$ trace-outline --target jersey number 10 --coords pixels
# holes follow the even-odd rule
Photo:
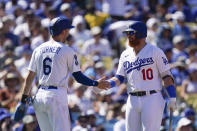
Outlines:
[[[147,80],[145,79],[152,80],[153,78],[153,70],[150,68],[149,68],[146,70],[144,69],[141,71],[143,75],[143,80]]]

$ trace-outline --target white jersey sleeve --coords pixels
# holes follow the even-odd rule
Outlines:
[[[125,76],[125,73],[123,65],[125,64],[123,64],[124,60],[123,62],[124,57],[123,52],[120,57],[119,62],[118,68],[116,74],[118,75]]]
[[[77,56],[76,52],[75,52],[72,50],[71,49],[68,59],[68,68],[71,73],[75,72],[80,71],[80,62]]]
[[[155,53],[156,60],[156,64],[160,75],[164,72],[170,70],[170,66],[168,62],[168,58],[167,60],[166,56],[162,50],[158,48]]]

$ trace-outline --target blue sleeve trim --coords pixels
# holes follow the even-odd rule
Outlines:
[[[116,84],[114,80],[109,80],[111,87],[112,88],[116,86]]]
[[[120,82],[120,84],[124,82],[124,76],[119,75],[115,75],[115,76]]]
[[[76,72],[75,72],[72,74],[76,81],[84,85],[89,86],[98,86],[98,82],[89,78],[86,76],[80,71]]]
[[[166,88],[168,93],[171,98],[176,98],[176,91],[174,85],[171,85]]]

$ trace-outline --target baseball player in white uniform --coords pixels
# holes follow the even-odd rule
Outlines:
[[[73,27],[68,19],[61,17],[57,17],[51,21],[49,30],[51,35],[52,35],[52,39],[42,44],[34,50],[28,69],[29,73],[25,82],[22,99],[17,108],[14,117],[15,120],[18,121],[22,119],[25,113],[27,106],[26,108],[28,102],[31,88],[31,84],[35,76],[36,76],[39,81],[38,91],[33,102],[33,104],[40,127],[42,131],[70,131],[71,129],[70,123],[68,106],[67,97],[67,82],[70,72],[78,82],[85,85],[90,86],[96,86],[101,89],[106,89],[105,87],[109,86],[109,82],[105,81],[104,78],[97,81],[90,79],[81,73],[80,68],[80,64],[77,57],[76,53],[69,47],[64,44],[65,41],[68,35],[69,30]]]
[[[135,21],[130,24],[128,28],[123,32],[128,36],[129,44],[130,48],[126,49],[121,55],[117,72],[115,76],[108,80],[111,87],[117,86],[123,82],[126,77],[128,84],[128,88],[127,88],[129,96],[128,97],[126,109],[126,131],[159,131],[163,113],[165,102],[163,98],[161,93],[162,87],[162,80],[164,81],[164,85],[167,91],[170,96],[168,107],[171,109],[175,109],[176,103],[176,95],[173,78],[170,71],[170,67],[167,59],[165,55],[162,50],[152,45],[145,42],[145,39],[147,35],[147,28],[143,22]]]

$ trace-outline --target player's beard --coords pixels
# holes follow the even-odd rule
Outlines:
[[[129,37],[129,45],[130,47],[134,47],[138,45],[139,45],[140,40],[135,37],[133,38]]]
[[[63,42],[64,44],[66,41],[67,37],[64,37]]]

